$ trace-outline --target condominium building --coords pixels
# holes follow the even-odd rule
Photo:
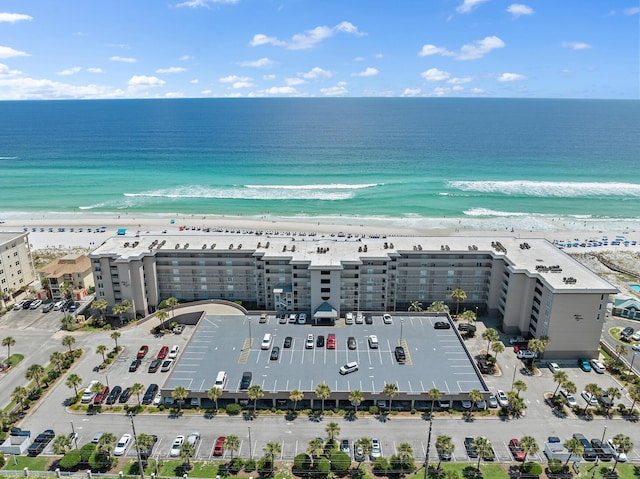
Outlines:
[[[446,301],[452,311],[470,309],[486,316],[499,318],[503,332],[550,339],[545,356],[555,358],[596,357],[609,295],[618,292],[615,288],[546,240],[505,237],[363,237],[299,235],[184,234],[135,237],[112,237],[90,254],[97,295],[111,305],[126,299],[132,302],[136,313],[144,315],[153,312],[164,298],[175,297],[183,301],[218,299],[241,302],[246,308],[285,312],[306,312],[315,322],[332,322],[349,311],[406,311],[412,302],[420,302],[425,308],[434,301]],[[450,296],[458,287],[466,292],[467,299],[457,305]]]
[[[6,294],[10,294],[26,287],[36,279],[28,239],[28,233],[0,232],[0,291]]]
[[[48,285],[46,289],[50,292],[52,300],[59,300],[65,297],[64,290],[66,288],[73,299],[77,300],[81,300],[85,298],[87,294],[87,289],[94,285],[94,278],[90,260],[86,255],[76,254],[70,254],[55,260],[38,270],[39,275],[41,280],[47,279]]]

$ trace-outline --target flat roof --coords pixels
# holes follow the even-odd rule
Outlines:
[[[280,324],[275,316],[269,315],[266,323],[259,323],[259,315],[206,315],[200,321],[190,340],[181,353],[162,389],[169,391],[181,386],[194,393],[200,391],[200,397],[206,397],[206,391],[213,386],[218,371],[225,370],[228,379],[224,392],[246,394],[238,388],[243,372],[252,371],[252,384],[259,384],[265,392],[274,393],[298,389],[304,392],[313,392],[318,384],[327,384],[333,392],[349,392],[355,389],[371,394],[381,394],[386,383],[396,383],[399,393],[411,395],[424,394],[435,387],[446,395],[457,395],[475,389],[486,392],[487,388],[455,329],[437,330],[432,326],[435,321],[450,321],[445,316],[409,315],[392,315],[392,324],[383,324],[381,314],[373,316],[373,324],[359,324],[345,325],[344,320],[338,321],[335,326],[319,326],[301,325],[290,323]],[[271,348],[264,350],[260,348],[264,333],[272,333],[273,345],[281,348],[278,360],[270,360]],[[316,346],[317,335],[336,334],[336,350]],[[351,361],[359,362],[359,371],[343,376],[339,374],[339,367]],[[400,364],[395,360],[394,349],[399,344],[403,345],[407,354],[406,364]],[[378,337],[379,347],[372,350],[368,344],[368,337],[373,334]],[[351,335],[357,340],[357,350],[348,350],[347,339]],[[314,334],[314,347],[309,349],[304,346],[308,334]],[[283,341],[289,335],[293,339],[291,348],[283,348]],[[251,327],[251,342],[248,334]]]

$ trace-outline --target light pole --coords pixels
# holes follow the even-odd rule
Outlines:
[[[518,365],[514,366],[514,371],[512,380],[511,389],[513,389],[513,386],[515,382],[515,379],[517,370],[517,366]]]
[[[250,459],[252,459],[252,455],[251,432],[251,428],[252,427],[248,426],[249,443],[249,447]]]
[[[430,416],[429,422],[429,426],[427,444],[425,456],[424,473],[424,479],[427,479],[429,460],[430,445],[432,430],[433,419]]]
[[[405,319],[401,318],[400,339],[400,343],[402,346],[403,334],[403,328],[404,320]]]
[[[250,316],[247,316],[249,333],[249,338],[250,342],[249,343],[249,350],[251,349],[252,341],[251,324],[251,320]]]
[[[593,468],[592,479],[594,479],[597,471],[597,467],[599,462],[600,457],[601,456],[597,455],[595,464]],[[602,436],[601,442],[604,443],[606,433],[607,429],[607,427],[605,424]]]
[[[636,355],[637,357],[637,352],[633,352],[632,359],[629,369],[629,375],[627,376],[627,380],[625,383],[625,387],[628,382],[628,376],[631,374],[633,374],[633,365]]]
[[[130,412],[129,416],[130,418],[133,435],[134,440],[137,454],[139,470],[141,479],[144,479],[144,471],[139,444],[137,438],[134,423],[133,416]]]
[[[72,431],[72,435],[75,445],[75,449],[78,449],[77,440],[77,436],[75,432],[74,425],[73,421],[70,421]]]

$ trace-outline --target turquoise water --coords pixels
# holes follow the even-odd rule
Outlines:
[[[546,227],[555,222],[634,222],[640,219],[640,171],[636,167],[640,153],[640,102],[580,100],[429,99],[198,99],[190,100],[140,100],[0,102],[0,216],[43,213],[175,213],[380,218],[402,218],[407,222],[438,218],[453,222],[472,221],[492,228],[497,224]]]
[[[637,292],[640,292],[640,285],[638,284],[630,284],[629,287],[633,290]]]

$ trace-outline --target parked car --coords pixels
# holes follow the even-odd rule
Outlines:
[[[286,324],[287,322],[287,316],[285,314],[282,314],[278,315],[278,320],[279,324]]]
[[[396,346],[394,351],[395,357],[398,363],[404,364],[406,361],[406,356],[404,348],[401,346]]]
[[[161,365],[162,361],[161,359],[153,359],[149,365],[148,370],[149,373],[153,373],[157,372]]]
[[[436,321],[434,324],[434,329],[450,329],[451,327],[450,323],[442,321]]]
[[[171,349],[168,354],[168,358],[170,359],[174,359],[177,358],[179,347],[178,345],[173,345],[171,348]]]
[[[310,349],[312,349],[314,346],[314,339],[313,334],[308,334],[307,337],[305,345],[305,348]]]
[[[537,355],[535,352],[529,350],[523,349],[519,349],[516,354],[517,358],[520,359],[535,359]]]
[[[324,347],[325,343],[325,339],[324,335],[318,335],[317,339],[316,340],[316,346],[320,348]]]
[[[632,335],[631,335],[630,339],[633,341],[640,341],[640,331],[636,332]]]
[[[259,320],[259,323],[262,324],[267,322],[268,318],[267,314],[265,313],[261,313]]]
[[[329,334],[327,340],[327,349],[335,349],[336,347],[336,338],[335,334]]]
[[[383,323],[386,324],[392,324],[392,318],[390,314],[386,313],[382,315]]]
[[[580,358],[582,359],[578,359],[578,366],[585,372],[590,372],[591,370],[592,369],[588,359]]]
[[[299,313],[297,319],[297,323],[300,324],[306,324],[306,320],[307,318],[306,313]]]
[[[372,349],[376,349],[379,347],[379,343],[378,339],[376,335],[370,335],[368,338],[368,343],[370,348]]]
[[[226,438],[226,436],[219,436],[216,440],[213,451],[213,455],[216,456],[223,456],[224,452],[224,445]]]
[[[569,407],[573,407],[577,406],[577,402],[574,396],[571,394],[563,390],[561,390],[561,394],[564,398],[566,402]]]
[[[490,408],[498,408],[498,402],[496,397],[494,394],[490,394],[488,400],[489,409]]]
[[[134,359],[131,363],[129,367],[129,372],[133,372],[137,371],[137,370],[141,364],[142,361],[139,359]]]
[[[240,384],[240,388],[241,390],[245,390],[249,388],[251,384],[252,380],[252,372],[248,371],[245,371],[242,376]]]
[[[626,341],[630,341],[631,336],[633,336],[635,330],[631,327],[625,327],[620,334],[621,339]]]
[[[509,441],[509,448],[511,453],[513,457],[516,461],[523,461],[526,459],[526,455],[522,449],[519,445],[519,440],[514,438]]]
[[[123,434],[115,447],[113,453],[116,456],[120,456],[124,455],[132,437],[130,434]]]
[[[605,366],[604,365],[601,361],[594,359],[590,360],[590,362],[592,368],[596,373],[600,374],[604,374],[606,370]]]
[[[628,459],[625,453],[623,452],[619,452],[617,446],[613,443],[614,442],[610,439],[606,441],[606,442],[612,452],[613,457],[617,459],[620,462],[626,462]]]
[[[343,439],[340,444],[340,450],[345,453],[350,455],[350,453],[351,453],[349,440],[345,439]]]
[[[174,362],[174,359],[168,359],[164,361],[163,362],[161,368],[161,372],[165,372],[169,371],[172,366]]]
[[[173,457],[178,457],[180,454],[180,450],[185,440],[185,436],[183,435],[178,435],[174,440],[171,447],[170,452],[170,456]]]
[[[167,346],[162,346],[158,354],[157,355],[157,359],[165,359],[169,351],[169,347]]]
[[[369,325],[373,324],[373,318],[371,314],[366,314],[364,320],[365,320],[365,324]]]
[[[469,458],[477,458],[478,454],[474,446],[474,438],[472,437],[465,437],[464,442],[464,444],[467,454]]]
[[[353,317],[353,313],[349,312],[345,314],[345,324],[349,325],[353,324],[354,319]]]
[[[106,398],[109,393],[110,388],[106,385],[103,390],[97,393],[94,398],[93,401],[94,404],[102,404],[102,402],[104,402]]]
[[[118,400],[119,403],[127,403],[131,395],[131,389],[129,386],[122,391]]]
[[[347,346],[349,350],[355,350],[357,347],[357,342],[355,338],[356,337],[350,336],[347,340]]]
[[[291,348],[293,340],[291,336],[288,336],[284,338],[283,348]]]
[[[36,299],[38,300],[34,300],[30,305],[30,309],[32,310],[35,310],[42,305],[43,301],[39,299]]]
[[[114,387],[111,391],[107,397],[105,401],[107,405],[113,405],[118,399],[123,389],[119,386],[114,386]]]
[[[346,364],[341,367],[340,366],[339,372],[341,375],[345,375],[354,372],[358,370],[358,363],[354,361]]]
[[[280,349],[278,346],[274,346],[271,351],[270,356],[270,360],[277,360],[279,359]]]
[[[150,404],[153,400],[159,389],[157,384],[150,384],[145,392],[145,393],[143,397],[142,404],[146,404],[146,405]]]
[[[154,435],[151,435],[152,441],[148,448],[142,449],[141,448],[140,454],[142,459],[145,460],[152,456],[153,450],[153,449],[158,440],[158,436]]]
[[[581,391],[581,395],[586,402],[589,406],[597,406],[598,404],[598,398],[593,395],[585,390]]]
[[[23,309],[23,307],[26,301],[24,300],[22,300],[14,304],[13,309],[15,311]]]
[[[500,407],[508,407],[508,399],[506,393],[502,390],[497,390],[496,392],[496,396],[498,403]]]
[[[200,433],[196,431],[194,431],[187,437],[186,441],[187,443],[192,445],[195,446],[200,439]]]
[[[364,316],[363,313],[358,311],[356,314],[355,321],[356,324],[363,324],[364,320]]]
[[[42,312],[45,313],[49,312],[53,309],[54,305],[55,304],[50,302],[43,305]]]
[[[382,456],[381,446],[380,445],[380,441],[376,438],[372,438],[372,443],[371,441],[372,446],[370,456],[373,461],[377,458]]]
[[[548,364],[548,367],[552,373],[554,373],[562,369],[560,367],[558,364],[559,363],[552,362]]]
[[[362,462],[365,460],[364,451],[360,442],[356,440],[355,442],[354,440],[354,449],[353,447],[354,453],[354,460],[358,462]]]

